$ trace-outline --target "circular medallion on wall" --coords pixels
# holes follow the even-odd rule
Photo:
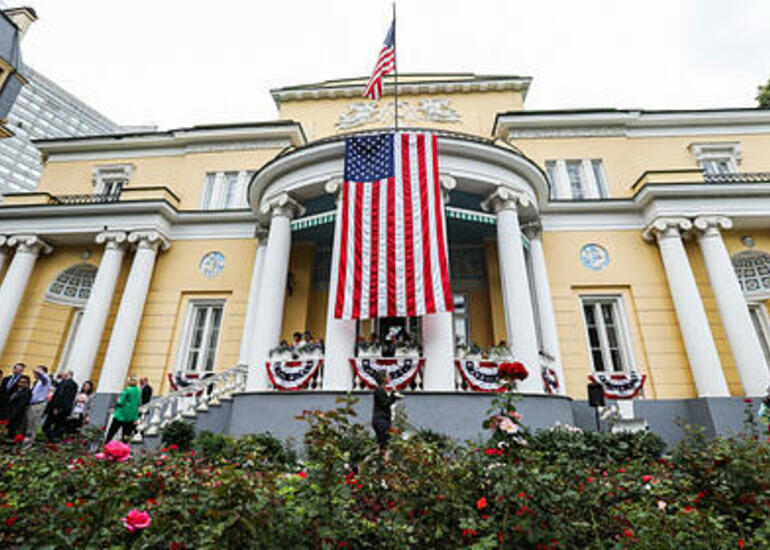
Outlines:
[[[225,269],[225,258],[224,254],[218,251],[213,251],[205,254],[202,258],[199,264],[199,270],[205,277],[212,278],[217,276]]]
[[[580,250],[580,259],[582,264],[589,269],[597,271],[603,269],[609,265],[610,258],[607,250],[602,246],[594,243],[590,243],[583,246]]]

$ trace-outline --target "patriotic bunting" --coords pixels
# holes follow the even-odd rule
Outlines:
[[[637,372],[625,373],[615,373],[597,372],[588,376],[591,381],[598,383],[603,387],[605,397],[612,399],[632,399],[640,392],[646,379],[646,375],[641,375]]]
[[[323,359],[311,359],[307,360],[277,361],[267,362],[266,366],[269,378],[274,387],[281,391],[293,391],[305,389],[319,370],[323,365]]]
[[[371,389],[377,388],[377,383],[375,377],[375,372],[384,370],[388,371],[391,380],[389,387],[397,390],[401,390],[409,386],[418,374],[423,370],[424,364],[424,359],[413,358],[376,359],[362,358],[352,358],[350,362],[352,369],[365,386]]]

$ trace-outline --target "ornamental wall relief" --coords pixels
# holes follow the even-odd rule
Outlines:
[[[416,106],[406,100],[398,100],[398,121],[405,124],[417,122],[456,123],[461,122],[461,117],[451,104],[448,98],[429,98],[420,100]],[[394,120],[394,102],[380,103],[369,101],[362,101],[349,104],[347,110],[342,113],[335,124],[338,130],[346,130],[369,124],[383,123],[388,124]]]

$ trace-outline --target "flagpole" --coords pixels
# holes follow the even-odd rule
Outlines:
[[[398,69],[396,55],[397,55],[396,38],[396,4],[394,0],[392,4],[393,18],[393,43],[394,65],[394,129],[398,131]]]

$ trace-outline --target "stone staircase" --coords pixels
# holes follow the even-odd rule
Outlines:
[[[216,417],[225,418],[230,414],[215,414],[228,412],[234,394],[244,391],[246,387],[247,365],[237,365],[208,378],[195,380],[171,393],[154,399],[140,407],[136,429],[130,443],[139,448],[153,448],[159,446],[161,431],[166,425],[175,420],[183,420],[195,424],[197,429],[211,429],[219,432],[224,426],[218,426],[221,422],[213,421]]]

